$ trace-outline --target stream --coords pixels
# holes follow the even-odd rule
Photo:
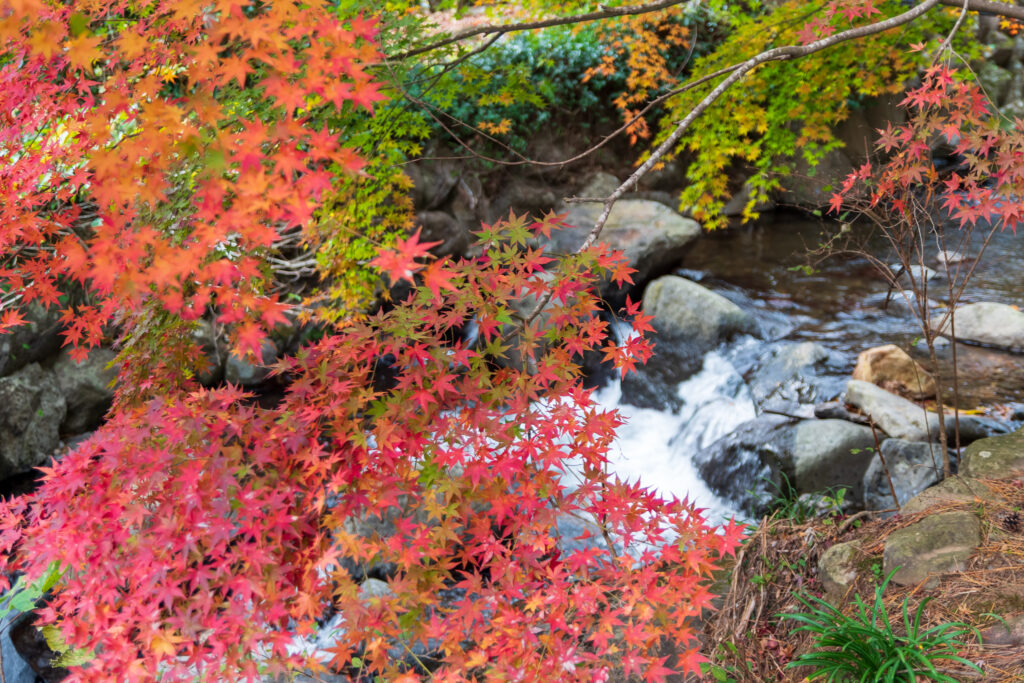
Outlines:
[[[706,355],[702,370],[677,386],[683,406],[677,411],[638,408],[621,402],[620,381],[612,380],[598,391],[597,398],[605,407],[618,409],[626,419],[611,454],[613,467],[621,478],[638,479],[662,493],[694,501],[713,523],[740,513],[735,506],[712,493],[692,464],[693,456],[759,412],[747,381],[780,342],[816,342],[830,351],[830,375],[818,379],[842,390],[861,351],[884,344],[898,344],[931,370],[919,323],[897,291],[886,305],[887,284],[867,258],[856,255],[833,255],[807,270],[800,267],[811,262],[808,253],[840,230],[837,223],[777,213],[770,222],[702,235],[674,272],[728,298],[758,319],[762,339],[744,335]],[[1019,419],[1024,398],[1024,356],[957,343],[959,406],[1009,421]],[[1018,305],[1024,290],[1019,274],[1024,272],[1023,236],[996,232],[977,265],[960,302],[986,301]],[[939,347],[939,363],[947,396],[952,396],[952,355],[949,343]],[[890,264],[895,262],[882,237],[866,237],[866,250]],[[947,282],[940,276],[930,282],[928,296],[942,307],[948,300]],[[970,257],[979,253],[986,235],[979,229],[958,249]],[[924,265],[940,271],[938,245],[927,245]],[[964,235],[949,228],[947,241],[959,242]],[[863,236],[864,229],[854,225],[855,236]]]

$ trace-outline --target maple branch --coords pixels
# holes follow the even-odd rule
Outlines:
[[[667,153],[675,146],[694,121],[700,116],[732,86],[760,65],[774,61],[783,61],[806,56],[829,48],[841,43],[873,35],[910,22],[922,16],[938,4],[941,0],[926,0],[919,5],[901,14],[882,21],[855,28],[800,46],[783,46],[764,51],[737,66],[732,73],[699,102],[676,126],[672,133],[654,150],[646,161],[608,196],[602,200],[590,200],[603,203],[602,212],[581,245],[576,250],[576,254],[594,244],[606,223],[615,204],[630,188],[636,187],[640,179]],[[538,303],[526,318],[527,324],[532,323],[550,301],[552,293],[548,292]],[[580,202],[585,200],[570,198],[566,202]]]
[[[402,60],[480,35],[504,34],[514,32],[546,28],[560,25],[584,23],[616,17],[637,15],[653,12],[676,5],[682,4],[689,0],[660,0],[649,5],[641,5],[612,8],[605,8],[599,11],[535,21],[501,25],[488,25],[469,28],[451,35],[444,39],[385,58],[389,60]]]
[[[960,8],[965,6],[969,11],[984,12],[1024,20],[1024,7],[1009,4],[992,0],[966,0],[966,2],[959,0],[940,0],[940,4],[947,6]]]

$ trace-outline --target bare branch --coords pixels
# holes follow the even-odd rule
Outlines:
[[[962,0],[940,0],[941,4],[952,7],[960,8],[966,5],[968,11],[984,12],[1012,18],[1024,20],[1024,7],[1009,4],[1001,2],[996,2],[992,0],[967,0],[967,3]]]
[[[650,13],[686,2],[689,0],[660,0],[649,5],[642,5],[611,8],[605,8],[600,11],[536,21],[502,25],[490,25],[473,27],[456,33],[446,38],[427,45],[387,57],[388,60],[402,60],[480,35],[504,34],[514,32],[552,27],[560,25],[584,23],[610,18]]]

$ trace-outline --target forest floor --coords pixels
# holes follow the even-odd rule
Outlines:
[[[800,594],[822,596],[825,589],[817,576],[818,558],[835,543],[860,541],[863,558],[858,577],[845,596],[831,602],[847,616],[856,613],[855,595],[860,597],[870,611],[876,601],[876,590],[884,581],[882,552],[888,535],[940,511],[967,510],[977,514],[983,525],[982,543],[960,571],[937,575],[919,585],[901,586],[889,582],[879,601],[896,637],[907,633],[902,609],[906,602],[911,622],[923,601],[920,632],[940,624],[958,622],[968,627],[957,654],[979,666],[980,672],[950,661],[937,661],[936,669],[953,681],[1024,681],[1024,488],[1021,481],[985,481],[1000,502],[982,501],[934,506],[923,512],[867,521],[867,516],[800,521],[777,514],[761,521],[715,587],[720,599],[718,611],[703,622],[703,636],[711,661],[704,680],[727,682],[804,681],[813,669],[787,666],[813,646],[813,635],[797,630],[798,622],[779,618],[780,614],[811,611],[799,598]],[[884,620],[878,619],[878,626],[885,630]]]

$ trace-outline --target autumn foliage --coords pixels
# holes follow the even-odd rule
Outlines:
[[[322,2],[120,2],[0,1],[0,229],[5,329],[19,324],[18,304],[62,306],[68,345],[79,354],[115,333],[125,349],[117,401],[107,423],[80,447],[50,466],[35,493],[5,502],[0,520],[2,568],[34,580],[56,565],[62,576],[38,612],[67,652],[79,654],[72,676],[80,681],[245,680],[302,669],[359,672],[392,680],[551,680],[608,680],[615,671],[657,681],[673,670],[694,671],[701,660],[690,620],[709,604],[707,580],[720,557],[737,547],[740,526],[715,532],[692,506],[609,476],[607,455],[619,418],[597,406],[580,384],[582,355],[595,352],[624,371],[651,353],[649,341],[610,342],[594,286],[604,277],[629,278],[620,257],[597,245],[556,263],[532,245],[537,234],[561,227],[553,215],[534,223],[517,217],[482,231],[479,257],[434,260],[416,234],[379,253],[372,264],[409,292],[372,315],[348,318],[274,369],[288,387],[282,400],[265,408],[235,388],[199,389],[191,325],[204,315],[231,329],[237,354],[258,350],[268,329],[287,319],[268,260],[281,240],[300,233],[313,249],[323,230],[306,230],[337,183],[361,171],[362,161],[346,144],[347,131],[323,123],[373,108],[385,95],[370,73],[378,55],[375,22]],[[332,616],[341,625],[328,652],[307,652],[296,643]],[[369,599],[358,592],[368,566],[392,566],[388,592]],[[648,322],[631,303],[625,312],[641,334]]]

